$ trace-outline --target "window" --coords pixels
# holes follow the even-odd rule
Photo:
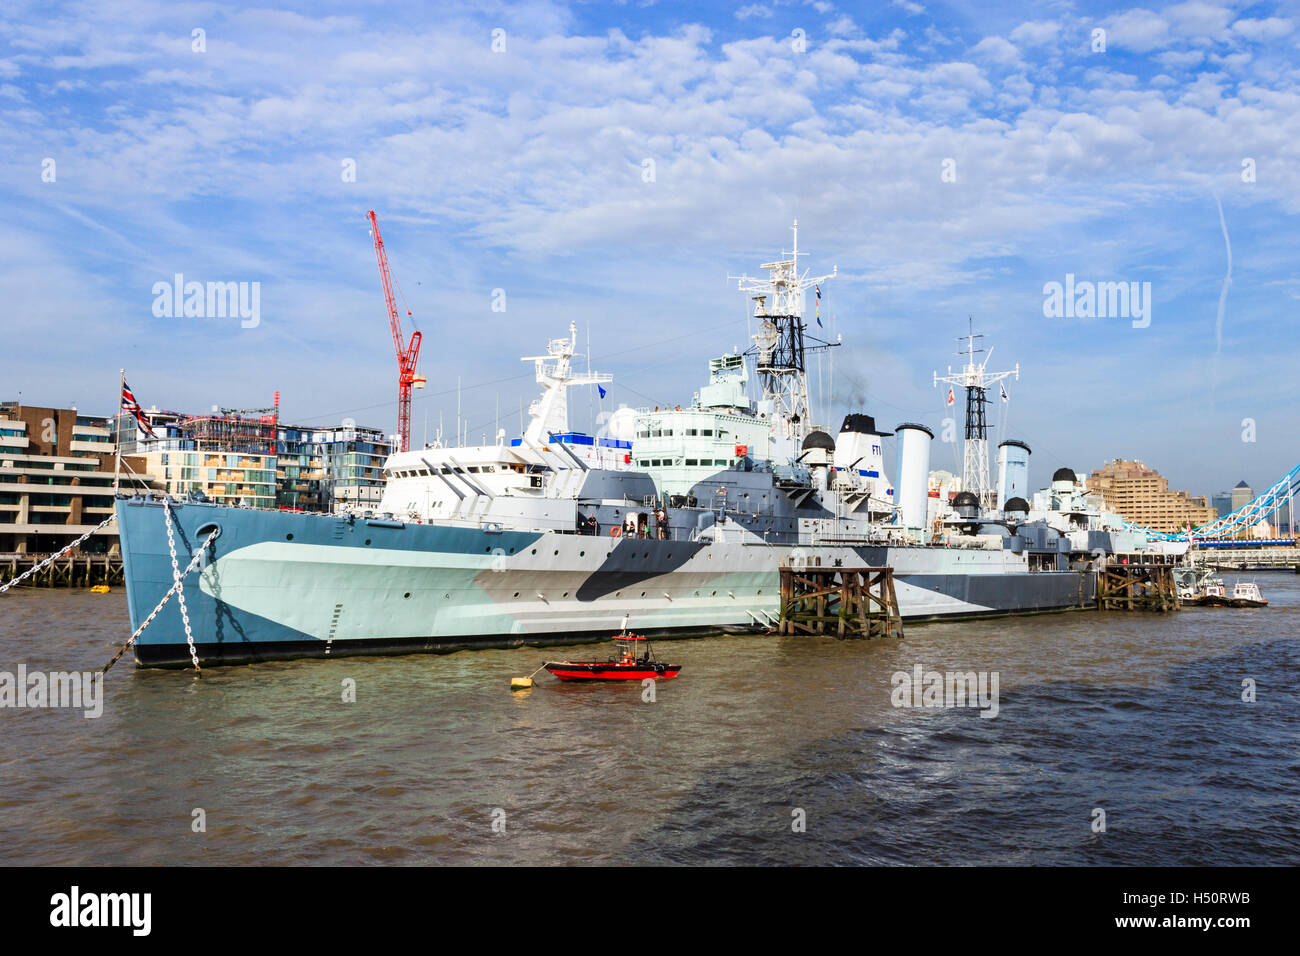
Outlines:
[[[698,459],[685,459],[685,465],[689,467],[694,467],[698,466]]]

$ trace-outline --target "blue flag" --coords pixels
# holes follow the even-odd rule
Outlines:
[[[598,390],[600,398],[605,398],[607,393],[603,386],[598,384]]]

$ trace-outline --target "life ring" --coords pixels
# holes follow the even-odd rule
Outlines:
[[[611,536],[616,538],[620,536],[621,532],[621,528],[618,525],[611,527],[610,532]]]

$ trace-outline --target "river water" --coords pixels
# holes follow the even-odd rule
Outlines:
[[[547,656],[605,656],[598,646],[274,663],[191,672],[135,670],[129,655],[106,676],[102,717],[57,709],[0,708],[0,864],[105,864],[741,863],[752,864],[1300,864],[1300,577],[1267,573],[1256,576],[1272,606],[1260,610],[1188,609],[1169,616],[1095,612],[909,627],[902,642],[744,636],[657,643],[659,657],[684,665],[681,678],[657,685],[653,702],[636,686],[562,685],[542,673],[532,691],[511,693],[508,679],[532,672]],[[0,597],[0,670],[97,670],[129,632],[123,591],[110,593],[17,590]],[[893,674],[925,670],[997,673],[1000,709],[991,720],[974,708],[894,707]],[[1243,681],[1250,679],[1257,699],[1243,702]],[[347,679],[355,681],[355,702],[344,701]]]

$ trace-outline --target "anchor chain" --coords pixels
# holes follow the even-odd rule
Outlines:
[[[165,524],[167,532],[171,563],[178,602],[186,637],[187,644],[192,663],[196,672],[201,672],[193,636],[183,589],[179,587],[183,577],[179,569],[176,553],[173,525],[175,518],[171,508],[170,499],[164,498]],[[197,556],[203,554],[201,547],[190,565],[195,563]],[[208,538],[209,543],[215,535],[215,532]],[[190,568],[188,566],[185,574],[189,573]]]
[[[105,519],[95,528],[87,532],[58,552],[48,557],[44,560],[16,577],[12,581],[0,586],[0,593],[3,593],[27,577],[34,574],[68,552],[77,547],[95,533],[115,519],[115,514]]]
[[[102,673],[106,673],[116,663],[160,613],[173,595],[178,595],[192,662],[196,670],[201,674],[183,594],[182,585],[184,578],[198,566],[203,554],[219,534],[219,530],[215,528],[194,551],[190,560],[183,571],[179,570],[175,552],[174,537],[170,520],[167,520],[167,528],[173,568],[174,582],[157,605],[114,656],[104,667]],[[165,501],[168,518],[171,519],[170,504]]]

